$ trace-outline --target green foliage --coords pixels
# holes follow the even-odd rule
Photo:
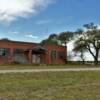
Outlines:
[[[74,34],[73,32],[62,32],[57,35],[58,34],[52,34],[46,39],[41,42],[41,44],[53,44],[60,45],[64,44],[67,45],[67,42],[71,40],[73,38]]]
[[[80,28],[76,30],[75,33],[76,35],[80,35],[83,34],[84,30],[83,32],[83,29],[80,29]]]
[[[75,47],[73,51],[77,53],[80,53],[81,58],[83,59],[84,53],[88,51],[93,57],[94,59],[94,63],[97,64],[98,64],[99,55],[100,51],[100,29],[97,29],[99,28],[95,25],[93,24],[95,23],[88,23],[90,24],[85,24],[85,26],[84,24],[85,32],[84,29],[78,29],[77,31],[73,32],[67,32],[69,31],[65,32],[62,32],[58,34],[51,34],[48,38],[48,39],[42,41],[41,44],[52,44],[61,45],[65,44],[63,45],[67,46],[67,43],[73,39],[77,38],[77,39],[74,44],[74,48]]]
[[[16,61],[12,61],[11,64],[16,65],[16,64],[20,64],[20,62]]]
[[[7,38],[4,38],[0,39],[0,40],[5,41],[11,41],[11,40]]]
[[[65,44],[65,47],[69,41],[73,38],[74,34],[73,32],[63,32],[58,35],[58,40],[63,44]]]
[[[55,34],[52,34],[48,37],[49,38],[44,40],[41,42],[42,46],[44,44],[51,44],[58,45],[57,35]]]
[[[77,33],[76,31],[76,35],[78,33],[79,35],[79,37],[75,42],[75,46],[74,51],[80,52],[80,51],[84,53],[86,50],[92,55],[94,59],[94,63],[97,64],[98,64],[99,53],[100,47],[100,29],[98,29],[98,27],[92,23],[88,24],[85,24],[84,26],[86,29],[86,31],[82,32],[82,35],[80,32],[80,35],[78,31]]]

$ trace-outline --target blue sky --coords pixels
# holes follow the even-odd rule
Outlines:
[[[39,42],[44,39],[48,37],[51,33],[58,33],[64,31],[74,31],[78,28],[79,28],[83,27],[81,26],[87,23],[93,22],[98,25],[100,25],[100,15],[99,11],[100,7],[100,0],[9,0],[9,3],[8,0],[0,0],[0,38],[8,38],[12,40],[23,41],[35,42]]]

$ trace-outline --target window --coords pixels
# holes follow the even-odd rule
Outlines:
[[[8,49],[4,48],[0,48],[0,56],[6,56],[8,53]]]
[[[59,52],[58,53],[58,58],[61,59],[66,59],[65,56],[65,52],[61,51]]]
[[[56,51],[51,51],[51,60],[55,60],[56,58]]]
[[[24,51],[21,49],[15,49],[14,52],[14,54],[23,54]]]

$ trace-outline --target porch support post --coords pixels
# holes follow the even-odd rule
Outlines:
[[[32,50],[29,50],[29,56],[28,54],[29,58],[29,64],[32,64]]]
[[[13,58],[14,50],[12,47],[10,50],[9,61],[10,64],[13,60],[14,62],[14,56]]]

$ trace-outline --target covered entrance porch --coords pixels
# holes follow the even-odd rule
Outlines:
[[[12,61],[18,62],[24,64],[33,64],[31,63],[36,64],[44,63],[45,54],[47,50],[45,48],[38,46],[40,47],[36,47],[32,49],[13,49],[13,51],[11,55],[13,55],[13,57]]]
[[[45,58],[44,60],[46,52],[47,51],[46,48],[41,47],[37,47],[33,49],[32,50],[32,62],[33,64],[37,64],[44,63],[44,62]]]

